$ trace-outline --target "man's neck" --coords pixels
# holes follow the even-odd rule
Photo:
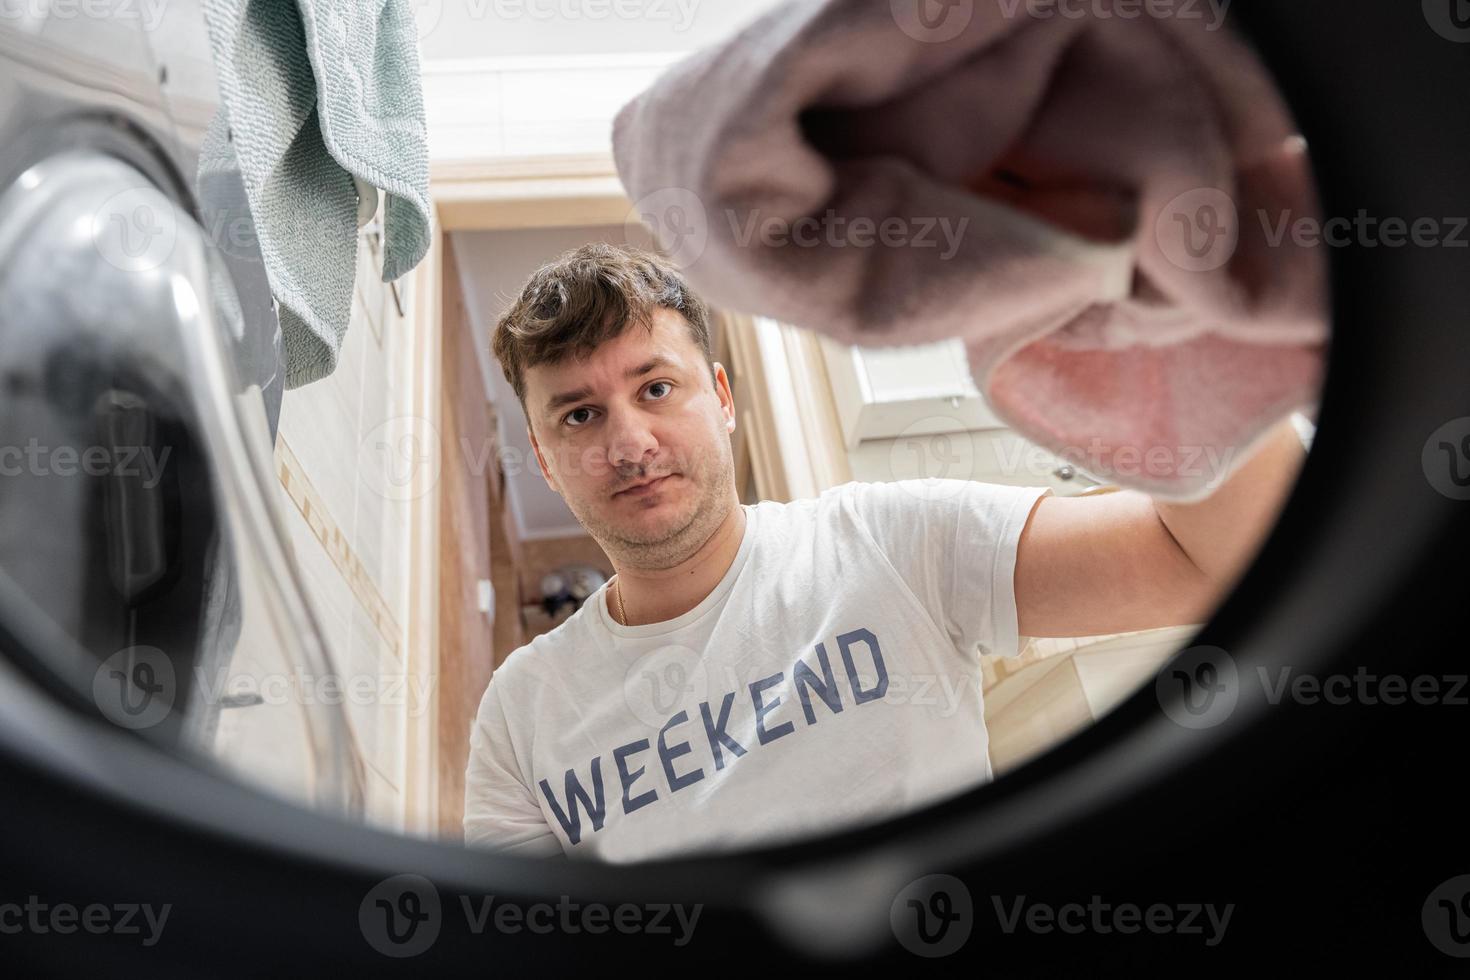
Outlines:
[[[711,593],[731,567],[742,543],[747,521],[744,508],[737,504],[701,547],[684,561],[667,569],[644,569],[624,566],[614,560],[616,577],[611,588],[605,593],[609,609],[615,621],[622,622],[624,611],[628,619],[623,625],[647,625],[675,619],[694,608]]]

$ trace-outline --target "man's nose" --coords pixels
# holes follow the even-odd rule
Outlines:
[[[608,448],[610,465],[616,468],[650,462],[658,450],[658,442],[645,417],[635,410],[612,411],[609,421],[610,442]]]

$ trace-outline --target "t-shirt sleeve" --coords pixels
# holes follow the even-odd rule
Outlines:
[[[559,840],[545,818],[532,791],[522,777],[514,754],[509,724],[501,698],[501,686],[492,678],[484,696],[471,729],[469,757],[465,780],[464,835],[465,844],[520,856],[549,857],[564,854]]]
[[[844,486],[860,520],[883,555],[922,606],[962,652],[1017,656],[1021,649],[1013,578],[1019,537],[1037,501],[1053,491],[1044,487],[1021,487],[956,479],[918,479],[887,482],[854,482]]]

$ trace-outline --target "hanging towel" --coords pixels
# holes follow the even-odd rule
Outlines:
[[[1132,16],[1067,15],[1020,0],[979,0],[931,5],[925,0],[790,0],[727,40],[683,59],[617,113],[612,130],[615,165],[638,215],[706,298],[719,305],[773,317],[854,344],[879,348],[963,337],[973,378],[997,416],[1014,430],[1103,480],[1178,501],[1204,497],[1228,475],[1209,460],[1244,460],[1269,428],[1295,408],[1315,411],[1327,332],[1323,254],[1275,232],[1318,214],[1303,143],[1272,83],[1245,43],[1206,18],[1151,16],[1147,3]]]
[[[205,146],[232,143],[247,190],[264,261],[281,319],[287,388],[297,388],[331,374],[350,320],[357,264],[359,180],[385,192],[382,281],[396,281],[419,263],[430,245],[428,151],[414,17],[410,0],[203,0],[222,102]]]

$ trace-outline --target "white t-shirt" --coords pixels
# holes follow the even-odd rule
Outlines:
[[[1013,575],[1018,538],[1037,500],[1051,490],[955,480],[844,483],[812,499],[744,505],[748,522],[736,558],[720,582],[695,608],[670,621],[627,627],[608,614],[606,583],[565,622],[512,652],[492,676],[472,727],[464,822],[466,843],[522,855],[585,857],[614,863],[783,842],[882,819],[958,794],[991,779],[978,653],[1018,654]]]

